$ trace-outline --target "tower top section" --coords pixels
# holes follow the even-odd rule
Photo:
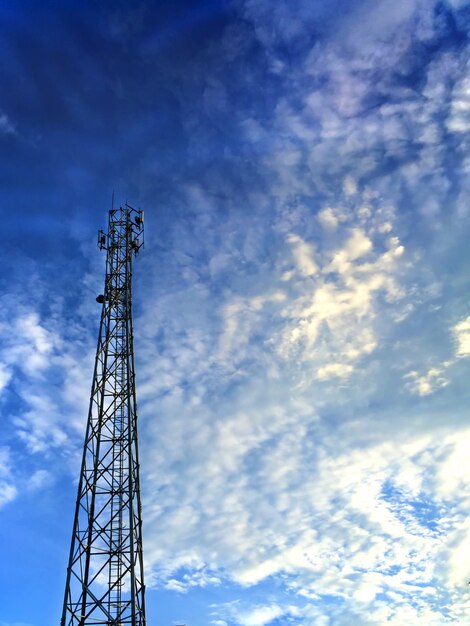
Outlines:
[[[131,255],[137,256],[140,250],[144,245],[144,212],[134,208],[127,203],[118,209],[112,209],[109,211],[108,232],[106,233],[101,229],[98,233],[98,247],[102,250],[112,253],[118,250],[125,250]]]
[[[98,247],[102,250],[106,250],[106,276],[104,293],[97,296],[97,302],[105,305],[105,308],[112,306],[131,305],[131,289],[132,261],[144,245],[144,215],[143,211],[135,209],[126,202],[125,206],[118,209],[109,210],[108,230],[106,234],[102,229],[98,233]]]

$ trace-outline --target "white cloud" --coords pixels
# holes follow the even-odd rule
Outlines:
[[[357,193],[358,190],[356,181],[350,176],[346,176],[343,182],[343,186],[344,192],[347,196],[351,196]],[[350,97],[349,100],[350,102]]]
[[[402,442],[394,441],[352,451],[344,437],[346,431],[319,440],[312,432],[315,422],[300,414],[284,426],[285,415],[269,422],[250,421],[238,415],[235,422],[238,426],[235,436],[220,441],[207,430],[207,423],[199,420],[199,433],[203,425],[206,433],[195,449],[191,434],[192,446],[180,452],[189,464],[181,483],[173,474],[171,492],[159,491],[160,521],[147,522],[147,539],[150,544],[150,559],[155,558],[154,545],[160,545],[159,561],[163,557],[159,527],[173,530],[166,538],[168,554],[182,554],[191,547],[210,568],[220,567],[218,576],[229,576],[244,585],[252,585],[274,575],[282,575],[299,597],[337,596],[338,602],[346,601],[360,614],[369,615],[372,624],[379,624],[384,607],[376,599],[378,593],[394,597],[392,614],[397,623],[410,614],[416,602],[424,610],[436,584],[434,566],[445,540],[458,530],[466,505],[454,507],[462,482],[446,483],[451,464],[462,467],[459,457],[466,444],[457,450],[458,437],[439,436],[416,439],[404,436]],[[445,584],[459,574],[462,563],[453,549],[448,558],[450,570],[438,584]],[[440,508],[433,513],[422,513],[422,502],[433,501],[436,485],[442,485]],[[272,619],[270,611],[245,611],[237,623],[244,624],[256,619]],[[175,494],[183,517],[179,522],[167,508]],[[201,457],[196,451],[198,447],[204,456],[205,473],[199,480]],[[182,590],[186,579],[173,576],[174,584]],[[198,535],[198,519],[204,519],[204,535]],[[210,454],[204,442],[206,435],[212,443]],[[455,549],[463,540],[456,535]],[[310,438],[317,441],[315,447],[309,444]],[[262,441],[270,441],[269,447],[262,446]],[[458,518],[450,520],[458,509]],[[192,489],[184,487],[189,480]]]
[[[334,209],[327,207],[318,213],[318,219],[321,224],[326,230],[330,230],[335,231],[338,225],[338,218],[335,214]]]
[[[415,393],[421,396],[426,396],[435,392],[439,389],[446,387],[449,384],[450,380],[444,376],[446,370],[449,363],[444,363],[437,367],[430,368],[425,374],[421,375],[416,371],[411,371],[405,375],[405,379],[407,382],[407,386],[413,394]]]
[[[229,622],[241,626],[265,626],[282,617],[288,621],[292,617],[300,617],[300,612],[298,607],[290,605],[286,606],[282,606],[276,603],[264,604],[266,605],[243,606],[238,602],[232,602],[221,605],[213,605],[214,610],[212,614],[217,615],[222,614],[225,619],[216,619],[210,622],[216,625],[225,625]]]
[[[378,345],[375,320],[379,310],[379,298],[385,298],[390,305],[402,299],[405,293],[398,283],[398,277],[408,264],[403,259],[404,248],[396,236],[390,236],[390,219],[375,221],[377,217],[374,211],[364,212],[360,203],[356,220],[362,220],[364,227],[351,226],[352,215],[345,219],[335,236],[343,243],[324,249],[316,261],[314,281],[309,283],[303,280],[306,275],[303,262],[296,259],[296,290],[282,311],[286,321],[280,336],[272,341],[280,353],[289,359],[295,356],[314,368],[318,379],[323,380],[333,377],[347,378],[352,374],[359,359],[372,353]],[[378,241],[374,247],[372,236]],[[382,227],[385,222],[387,229]]]
[[[54,480],[53,476],[49,470],[43,469],[38,469],[32,474],[27,483],[28,489],[33,490],[38,490],[43,488],[51,484]]]
[[[443,456],[439,459],[438,480],[437,486],[440,496],[446,498],[457,498],[461,497],[468,498],[469,495],[466,489],[467,471],[465,460],[466,450],[469,443],[470,432],[457,430],[456,432],[446,437],[443,447]]]
[[[17,495],[17,490],[15,486],[6,482],[0,481],[0,507],[1,507],[15,499]]]
[[[349,272],[351,262],[366,255],[366,254],[372,250],[372,243],[362,230],[358,228],[352,229],[346,242],[342,249],[334,253],[333,257],[329,265],[325,268],[327,272],[330,271],[336,271],[342,274],[346,274]]]
[[[11,466],[10,449],[5,446],[0,447],[0,508],[15,499],[18,493],[17,488],[13,483]]]
[[[17,401],[8,405],[7,421],[19,444],[35,455],[47,453],[52,447],[61,448],[66,457],[83,437],[91,380],[95,339],[90,336],[85,320],[78,311],[74,311],[74,320],[70,320],[63,313],[62,295],[48,292],[37,272],[28,265],[21,291],[11,294],[6,293],[1,297],[0,318],[0,378]],[[32,292],[36,295],[34,306],[23,296]],[[81,290],[77,287],[77,299]],[[47,299],[47,308],[43,305]],[[21,475],[26,470],[20,469]]]
[[[466,133],[470,128],[470,77],[466,76],[454,87],[449,118],[447,120],[447,127],[451,132]]]
[[[53,336],[41,323],[38,313],[32,310],[24,310],[20,312],[8,321],[4,321],[2,325],[3,346],[2,355],[3,360],[9,367],[14,366],[20,368],[27,376],[39,376],[49,365],[49,359],[52,351],[57,341]]]
[[[15,127],[9,118],[5,113],[0,113],[0,134],[8,135],[12,135],[16,134],[16,130]]]
[[[404,377],[407,386],[410,391],[421,396],[427,396],[450,384],[450,369],[454,366],[458,359],[470,356],[470,316],[450,327],[456,343],[454,353],[450,358],[435,365],[423,374],[415,370],[408,372]]]
[[[456,357],[465,357],[470,356],[470,315],[468,317],[455,325],[453,329],[457,342]]]
[[[249,353],[251,335],[260,324],[262,317],[266,314],[265,309],[271,305],[278,305],[286,300],[286,296],[283,291],[277,290],[270,294],[248,298],[237,297],[222,307],[223,329],[219,341],[219,350],[216,357],[220,362],[224,361],[229,367],[233,360],[240,360],[244,354]]]
[[[445,542],[459,526],[461,509],[453,491],[442,485],[443,458],[456,458],[457,452],[446,438],[455,421],[439,432],[435,415],[424,418],[405,404],[400,377],[410,353],[394,343],[399,326],[423,295],[414,282],[412,259],[398,237],[399,225],[392,202],[358,184],[356,193],[326,200],[324,207],[334,207],[335,228],[328,228],[301,202],[270,213],[269,263],[258,248],[259,262],[245,274],[240,259],[245,259],[242,244],[238,255],[223,244],[209,247],[204,256],[211,260],[227,253],[238,268],[232,280],[221,263],[214,275],[228,277],[214,298],[194,269],[187,290],[170,287],[166,293],[147,291],[144,315],[135,324],[142,329],[146,354],[141,354],[145,384],[141,410],[146,557],[153,572],[148,578],[150,586],[162,586],[183,593],[191,589],[233,581],[246,588],[275,578],[297,606],[302,623],[342,625],[395,623],[438,624],[442,613],[434,607],[435,588],[446,595],[450,577],[436,568]],[[243,241],[236,216],[227,215],[224,228],[233,240]],[[244,619],[256,619],[257,602],[243,610]],[[213,619],[233,623],[233,614],[217,612]],[[460,515],[449,520],[456,506]],[[383,396],[394,400],[384,407]],[[176,262],[168,273],[174,277]]]
[[[448,576],[449,584],[461,589],[468,584],[470,575],[470,566],[468,562],[468,556],[470,553],[470,522],[468,520],[462,521],[452,534],[447,544],[447,556]]]
[[[251,610],[247,613],[242,613],[237,616],[237,621],[240,626],[264,626],[279,618],[284,616],[289,612],[277,605],[271,605],[269,606],[259,607]]]
[[[352,365],[348,364],[340,363],[331,363],[319,368],[316,377],[321,380],[333,377],[345,378],[352,373],[354,369]]]
[[[318,269],[315,259],[315,254],[313,246],[304,241],[300,236],[292,234],[288,236],[288,241],[292,246],[297,268],[300,273],[305,276],[313,276],[317,273]]]
[[[0,393],[5,389],[9,382],[11,378],[11,372],[5,365],[0,363]]]

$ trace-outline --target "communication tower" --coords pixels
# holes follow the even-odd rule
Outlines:
[[[144,244],[143,213],[127,204],[123,207],[109,211],[108,232],[98,231],[99,248],[106,251],[106,271],[104,292],[96,298],[102,308],[92,386],[67,573],[61,626],[145,626],[145,594],[142,545],[142,522],[139,477],[139,466],[132,314],[132,270],[133,260]]]

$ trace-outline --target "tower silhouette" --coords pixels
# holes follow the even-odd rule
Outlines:
[[[92,386],[67,573],[61,626],[145,626],[145,594],[142,545],[142,523],[139,478],[139,467],[132,314],[132,261],[143,246],[143,213],[126,204],[123,208],[109,210],[108,232],[98,231],[98,246],[106,251],[106,271],[104,292],[96,298],[102,308]]]

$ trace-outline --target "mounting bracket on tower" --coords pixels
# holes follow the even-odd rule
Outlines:
[[[136,255],[144,245],[144,211],[139,209],[134,208],[126,202],[125,207],[118,210],[114,209],[110,209],[110,229],[107,235],[102,228],[99,230],[97,243],[100,250],[108,250],[110,245],[117,245],[113,237],[116,231],[116,226],[122,222],[122,219],[111,222],[111,218],[115,216],[118,212],[125,218],[126,224],[126,230],[125,235],[129,243],[131,251]]]

